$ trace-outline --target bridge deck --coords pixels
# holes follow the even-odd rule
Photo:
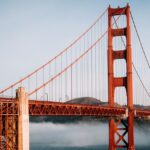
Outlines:
[[[113,117],[126,117],[128,113],[127,114],[128,111],[126,107],[114,107],[98,105],[98,106],[93,105],[77,104],[69,104],[57,102],[41,101],[29,100],[29,115],[32,116],[90,116]],[[17,114],[18,110],[18,101],[15,99],[4,98],[0,98],[0,113],[3,115],[7,114],[11,115],[13,113]],[[150,110],[147,110],[138,108],[134,108],[135,118],[145,118],[150,117]]]
[[[39,101],[30,100],[29,103],[29,114],[32,116],[40,116],[44,115],[53,116],[99,116],[108,117],[112,116],[117,117],[117,116],[126,117],[127,112],[127,108],[125,107],[118,107],[100,106],[102,105],[97,106],[93,105],[75,104],[69,104],[57,102],[53,102]],[[139,109],[135,108],[134,110],[135,114],[135,117],[142,117],[142,118],[146,117],[150,117],[150,110]]]

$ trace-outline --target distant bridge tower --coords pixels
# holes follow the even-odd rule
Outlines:
[[[128,4],[126,7],[122,8],[113,8],[109,7],[108,10],[108,91],[109,105],[113,107],[115,104],[114,96],[116,86],[117,87],[125,87],[126,89],[127,98],[128,116],[127,122],[120,118],[115,118],[111,117],[109,121],[109,150],[115,150],[118,148],[126,148],[129,150],[134,150],[134,121],[133,102],[133,98],[132,77],[132,56],[131,41],[130,20],[130,7]],[[119,59],[125,59],[126,61],[126,76],[124,77],[114,77],[114,60],[118,60]],[[112,18],[117,15],[126,15],[126,27],[124,28],[119,28],[119,27],[114,29],[112,26]],[[126,38],[126,48],[123,50],[117,50],[113,49],[113,38],[117,37],[118,36],[125,36]],[[128,139],[124,139],[127,134]]]

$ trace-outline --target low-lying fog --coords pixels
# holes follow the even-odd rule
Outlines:
[[[64,124],[44,123],[30,123],[30,143],[39,144],[48,144],[52,146],[60,146],[58,147],[65,146],[83,146],[102,145],[108,145],[108,125],[107,123],[93,122],[95,123],[80,122],[79,123],[73,124]],[[135,141],[136,145],[150,145],[150,126],[139,126],[135,125]]]

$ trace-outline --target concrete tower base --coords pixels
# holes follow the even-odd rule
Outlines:
[[[26,93],[24,88],[22,87],[20,87],[16,92],[16,97],[18,102],[19,100],[19,108],[18,123],[18,150],[29,150],[29,118],[28,103],[28,97]]]

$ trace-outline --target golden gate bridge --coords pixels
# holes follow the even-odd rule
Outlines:
[[[1,90],[0,91],[0,141],[0,149],[19,150],[29,150],[29,115],[34,116],[92,116],[105,117],[109,119],[109,150],[112,150],[124,148],[130,150],[135,150],[134,139],[134,119],[146,119],[150,118],[150,98],[148,78],[150,71],[150,65],[140,37],[129,5],[127,3],[127,6],[122,8],[112,8],[109,6],[96,20],[93,24],[65,49],[52,59],[29,74],[20,80]],[[71,104],[64,103],[70,100],[84,97],[90,97],[105,102],[105,105]],[[131,28],[132,30],[132,40],[131,37]]]

